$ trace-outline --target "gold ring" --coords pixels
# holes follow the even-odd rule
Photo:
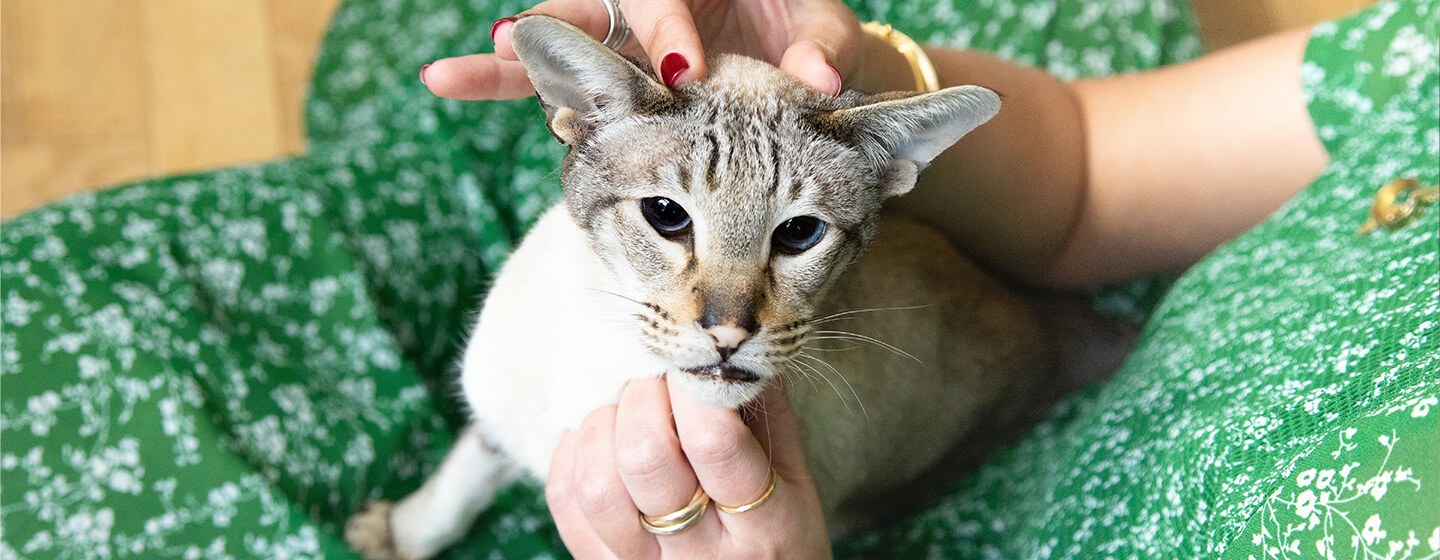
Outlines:
[[[701,520],[710,501],[709,497],[701,487],[697,487],[696,491],[688,505],[678,511],[662,516],[640,515],[641,524],[647,532],[658,535],[672,535],[680,533],[697,524]]]
[[[730,514],[739,514],[749,511],[758,507],[768,500],[775,489],[777,476],[773,466],[770,469],[770,474],[768,486],[760,496],[752,502],[738,506],[727,506],[715,503],[716,510]]]

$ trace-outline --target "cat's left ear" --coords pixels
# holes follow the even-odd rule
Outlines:
[[[957,86],[935,92],[884,100],[834,112],[824,116],[829,125],[842,129],[858,140],[880,150],[890,158],[891,172],[881,186],[888,196],[900,195],[912,189],[919,172],[926,168],[934,158],[965,135],[997,114],[1001,104],[998,94],[987,88],[976,86]]]
[[[673,92],[653,79],[643,70],[622,56],[566,22],[546,16],[533,15],[518,18],[511,31],[512,44],[530,79],[547,114],[547,126],[561,143],[571,145],[583,138],[597,123],[631,114],[662,109],[675,101]]]

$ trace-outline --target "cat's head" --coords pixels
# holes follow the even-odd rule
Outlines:
[[[713,57],[708,80],[672,90],[653,80],[648,71],[559,20],[536,16],[521,18],[512,29],[512,42],[538,93],[552,134],[570,149],[562,168],[565,205],[612,276],[611,292],[635,302],[631,324],[650,351],[671,367],[670,382],[680,382],[704,403],[735,407],[756,396],[763,381],[779,373],[809,340],[813,314],[826,289],[865,248],[875,234],[882,201],[912,189],[918,173],[942,151],[999,111],[999,96],[987,89],[968,85],[927,94],[825,96],[766,63],[738,56]]]

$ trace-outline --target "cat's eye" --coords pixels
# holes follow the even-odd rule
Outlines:
[[[652,197],[641,200],[641,207],[642,213],[651,226],[664,237],[677,237],[689,230],[691,219],[688,213],[677,203],[672,200],[661,197]]]
[[[781,224],[775,231],[772,237],[772,243],[776,250],[785,254],[797,254],[813,247],[823,238],[826,230],[826,223],[817,218],[809,216],[799,216],[788,220]]]

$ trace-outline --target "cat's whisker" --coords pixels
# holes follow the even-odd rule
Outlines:
[[[791,376],[787,381],[794,381],[797,377],[809,381],[812,385],[812,387],[818,390],[818,385],[816,385],[813,379],[805,372],[796,368],[791,362],[780,364],[782,368],[781,373],[782,377],[787,374]]]
[[[558,288],[564,288],[574,290],[578,292],[593,292],[588,295],[607,295],[649,309],[653,309],[653,305],[615,292],[590,286],[582,286],[543,282],[530,281],[529,283],[534,285]]]
[[[811,320],[808,323],[812,325],[817,325],[836,320],[840,318],[856,314],[881,311],[888,311],[911,310],[926,308],[933,306],[928,304],[911,306],[858,309],[839,312],[823,317]]]
[[[632,319],[641,313],[631,310],[607,309],[602,310],[588,310],[583,315],[577,314],[577,317],[596,318],[627,318]]]
[[[812,388],[818,391],[818,384],[815,383],[814,377],[792,365],[792,363],[786,363],[785,366],[791,374],[799,374],[804,379],[808,381],[812,384]]]
[[[892,347],[886,348],[875,341],[865,340],[861,338],[848,336],[819,336],[811,339],[815,341],[828,340],[839,340],[851,342],[864,342],[877,345],[897,355],[914,359],[919,363],[919,360],[905,352]],[[850,351],[856,348],[849,348]]]
[[[868,414],[862,401],[858,394],[843,374],[824,360],[801,351],[798,357],[804,359],[814,360],[827,368],[834,373],[845,383],[852,393],[857,403],[860,407],[864,416],[868,421]]]
[[[839,390],[837,386],[826,375],[813,365],[796,360],[790,363],[807,368],[829,384],[837,396],[845,406],[847,412],[851,411],[847,400]]]
[[[800,334],[791,336],[771,343],[776,354],[783,354],[788,356],[808,343],[812,332],[807,331]]]
[[[770,424],[768,416],[768,411],[759,399],[756,399],[742,404],[740,407],[743,418],[745,412],[748,412],[751,420],[763,418],[765,425],[767,447],[766,452],[768,466],[773,468],[774,455],[773,448],[773,440],[770,436]]]
[[[897,354],[911,359],[918,363],[922,363],[919,359],[908,353],[890,344],[875,338],[866,335],[844,331],[816,331],[816,335],[828,335],[826,336],[818,336],[813,339],[817,340],[836,339],[864,341],[871,343],[886,349]]]
[[[863,347],[859,344],[853,344],[842,348],[830,348],[808,347],[807,350],[821,352],[841,352],[854,350]]]

